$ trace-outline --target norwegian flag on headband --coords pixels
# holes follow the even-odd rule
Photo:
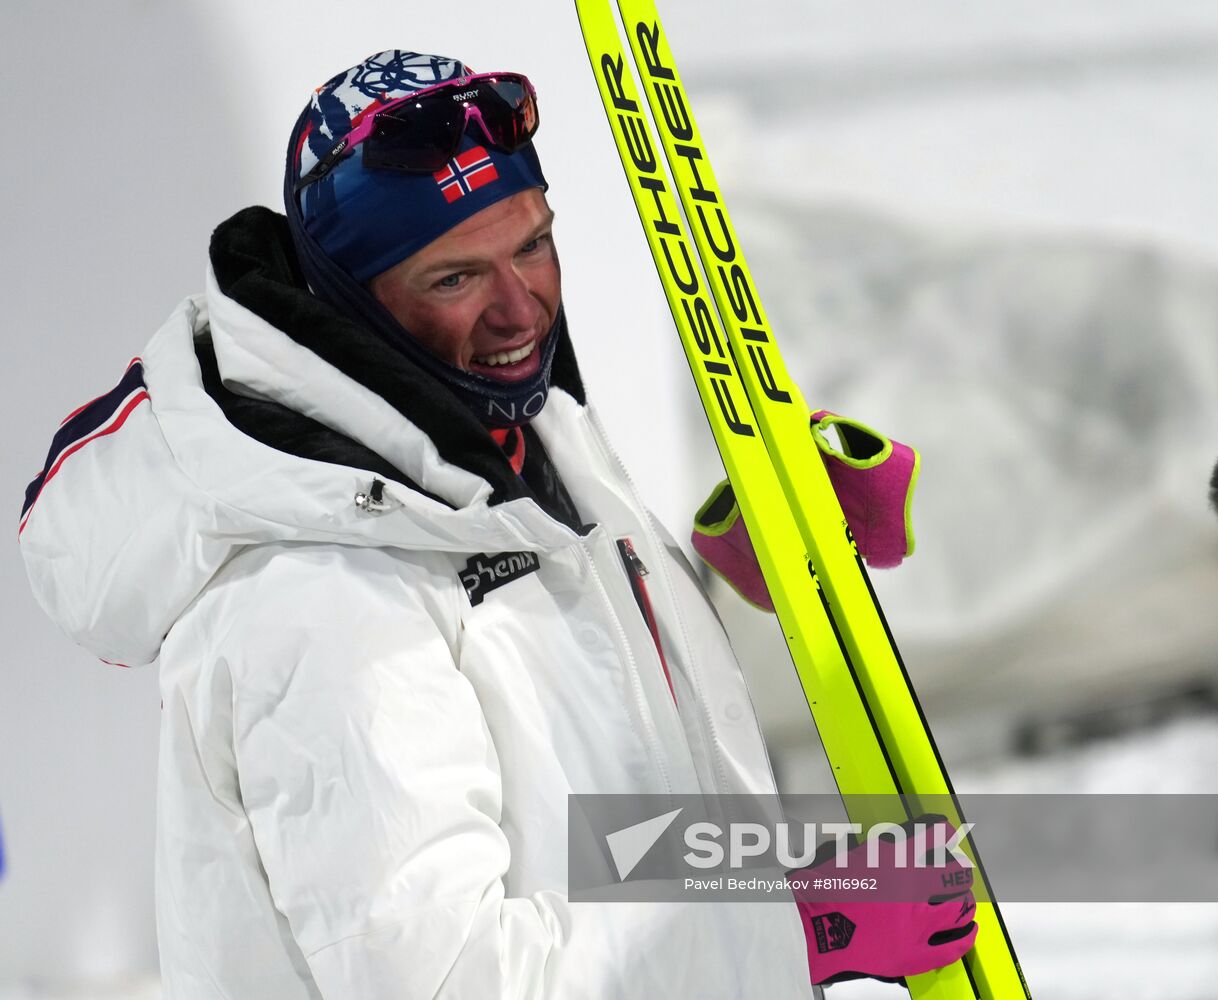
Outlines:
[[[432,174],[447,202],[451,203],[471,192],[497,179],[499,175],[486,149],[481,146],[474,146],[449,161],[445,168]]]

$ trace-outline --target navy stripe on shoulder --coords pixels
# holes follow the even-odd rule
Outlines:
[[[24,517],[32,506],[35,499],[40,491],[46,476],[45,470],[43,470],[28,484],[25,493],[21,516]]]
[[[142,363],[137,357],[131,362],[119,383],[109,391],[76,410],[65,419],[52,440],[44,467],[27,488],[22,509],[22,519],[28,513],[43,486],[69,452],[107,424],[123,406],[124,402],[135,394],[147,392]]]

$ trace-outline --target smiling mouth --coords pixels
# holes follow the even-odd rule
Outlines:
[[[514,350],[506,352],[500,352],[486,356],[472,358],[473,363],[487,367],[494,367],[512,365],[518,363],[531,355],[537,347],[540,337]]]

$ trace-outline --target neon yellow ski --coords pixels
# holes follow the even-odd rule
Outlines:
[[[656,147],[608,0],[575,0],[585,42],[621,160],[707,417],[744,517],[818,731],[842,795],[906,795],[910,817],[920,812],[919,797],[932,797],[938,813],[951,786],[809,430],[809,408],[787,374],[712,171],[652,0],[618,0],[621,17],[662,146]],[[978,888],[978,942],[962,963],[908,980],[911,994],[919,998],[1010,1000],[1030,996],[1000,915],[986,886]],[[867,814],[866,800],[845,798],[852,820],[866,825],[895,817]],[[673,192],[674,186],[692,231],[694,251]],[[957,810],[947,810],[954,823],[962,821]],[[975,845],[965,847],[976,861]]]

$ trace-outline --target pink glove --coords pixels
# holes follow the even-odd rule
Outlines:
[[[920,463],[916,450],[889,439],[857,422],[820,410],[811,416],[811,431],[861,555],[870,567],[891,568],[913,553],[914,545],[910,509]],[[749,602],[769,612],[774,609],[730,483],[724,479],[695,515],[692,543],[699,555]],[[824,436],[830,426],[836,426],[843,447],[839,451]]]
[[[868,565],[877,568],[895,567],[915,549],[910,513],[913,493],[920,467],[920,459],[915,449],[882,435],[855,421],[821,410],[811,416],[811,430],[860,552]],[[835,425],[842,444],[842,451],[835,450],[823,433]]]
[[[896,849],[890,838],[879,839],[878,867],[867,866],[867,847],[863,843],[848,851],[846,868],[837,868],[833,857],[787,874],[804,925],[812,983],[818,986],[863,977],[893,980],[937,969],[959,959],[972,947],[977,933],[975,899],[971,890],[972,872],[949,855],[945,867],[895,867]],[[877,879],[885,899],[904,898],[912,901],[867,901],[880,890],[816,888],[811,880],[818,876],[827,879]],[[954,827],[943,818],[926,816],[914,821],[928,825],[928,845],[936,842],[932,829],[942,827],[942,844],[955,833]]]

